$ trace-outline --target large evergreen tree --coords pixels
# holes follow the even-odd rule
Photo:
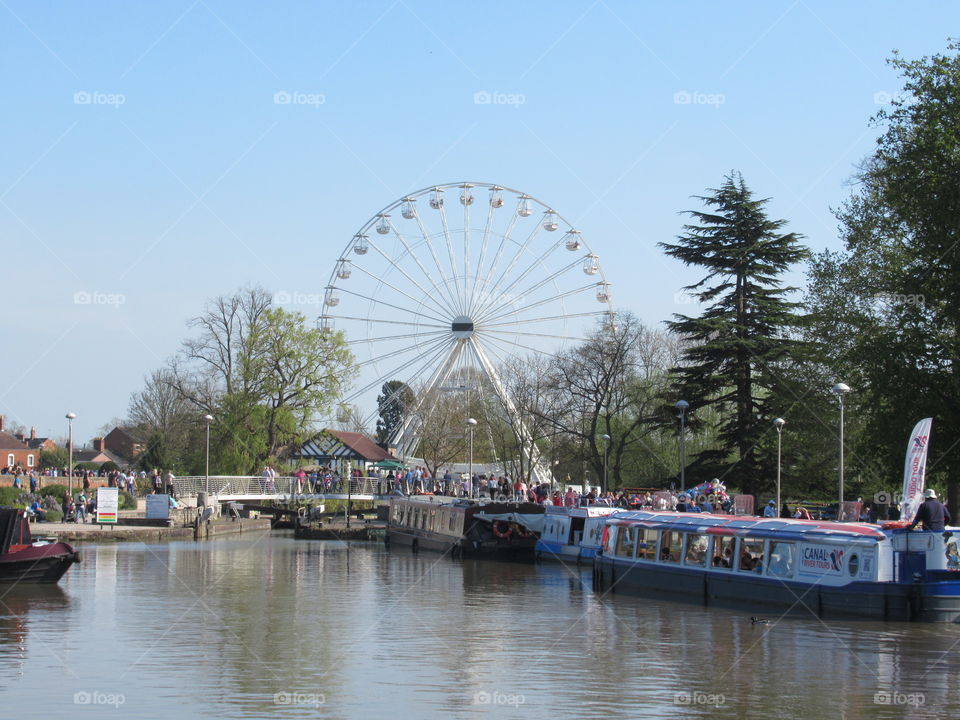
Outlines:
[[[691,414],[704,407],[716,407],[721,418],[718,436],[719,446],[700,452],[691,468],[691,481],[718,477],[750,494],[770,485],[776,469],[767,466],[759,449],[765,435],[771,432],[771,421],[779,413],[769,400],[779,383],[777,365],[788,360],[798,343],[787,335],[797,323],[796,304],[785,299],[792,288],[782,286],[780,278],[790,266],[808,256],[796,233],[781,233],[785,220],[769,220],[764,209],[767,199],[755,199],[739,173],[732,173],[708,195],[698,197],[711,211],[687,211],[693,220],[674,244],[660,243],[665,252],[686,264],[708,270],[699,282],[684,288],[706,307],[700,317],[677,316],[667,325],[688,342],[681,365],[675,369],[674,393],[689,402]]]
[[[377,399],[379,415],[376,425],[376,435],[377,443],[385,449],[391,435],[403,422],[405,416],[413,405],[413,394],[410,388],[401,380],[392,380],[384,383]]]

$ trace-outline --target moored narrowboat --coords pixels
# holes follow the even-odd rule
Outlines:
[[[543,525],[543,506],[532,503],[483,502],[435,496],[412,496],[391,499],[385,542],[390,546],[408,547],[415,552],[425,550],[447,553],[454,557],[487,557],[504,560],[533,561],[537,536]]]
[[[57,542],[36,541],[32,538],[28,520],[23,510],[0,506],[0,583],[57,583],[70,566],[79,561],[79,554],[70,544]]]
[[[600,549],[606,518],[617,512],[624,512],[621,508],[605,505],[576,506],[575,507],[555,506],[545,506],[544,523],[543,530],[536,544],[537,560],[570,561],[576,562],[592,560]]]
[[[607,519],[603,546],[594,564],[594,583],[598,590],[693,597],[707,604],[729,602],[811,611],[818,615],[846,615],[878,619],[960,622],[960,556],[957,545],[960,529],[942,533],[886,528],[868,524],[737,517],[705,514],[633,511],[615,514]]]

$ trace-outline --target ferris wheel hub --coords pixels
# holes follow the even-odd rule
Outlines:
[[[474,325],[473,321],[469,316],[461,315],[453,319],[451,325],[451,329],[453,336],[459,339],[466,339],[470,337],[474,334]]]

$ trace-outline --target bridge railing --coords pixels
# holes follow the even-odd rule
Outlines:
[[[182,496],[194,496],[199,492],[206,492],[213,495],[250,496],[262,496],[304,494],[331,494],[378,495],[388,493],[390,489],[385,478],[364,476],[347,478],[332,478],[327,482],[321,478],[314,482],[308,477],[301,480],[296,477],[288,476],[269,478],[258,476],[212,476],[180,476],[174,479],[175,494]]]

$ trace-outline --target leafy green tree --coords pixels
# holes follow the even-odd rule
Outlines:
[[[934,436],[928,468],[932,484],[948,482],[951,505],[959,503],[958,480],[960,461],[952,451],[960,430],[960,237],[960,93],[960,45],[951,42],[947,53],[908,62],[896,53],[889,62],[904,78],[904,92],[873,119],[882,129],[875,151],[860,168],[856,190],[838,213],[846,251],[820,257],[811,270],[811,306],[816,321],[812,331],[827,349],[827,364],[846,375],[855,392],[850,395],[867,424],[850,462],[857,468],[885,468],[887,490],[899,487],[899,473],[889,470],[902,466],[906,442],[913,424],[922,417],[934,416]]]
[[[234,474],[253,472],[268,461],[285,457],[315,435],[314,418],[328,414],[356,368],[342,333],[311,327],[304,315],[271,306],[272,297],[265,289],[254,287],[211,300],[203,312],[188,323],[198,333],[184,342],[180,354],[170,362],[170,367],[148,376],[144,390],[132,397],[130,416],[149,439],[143,462],[153,466],[203,472],[205,453],[205,414],[215,417],[210,427],[211,473]]]
[[[780,383],[777,367],[797,351],[798,341],[787,336],[798,325],[797,304],[786,300],[793,288],[783,286],[780,277],[794,264],[806,258],[809,251],[799,243],[800,235],[780,232],[787,221],[769,219],[765,211],[766,199],[755,199],[739,173],[731,173],[710,195],[698,197],[711,211],[687,211],[695,223],[686,225],[676,244],[659,243],[666,253],[687,265],[704,268],[708,273],[698,282],[684,289],[706,307],[700,317],[677,316],[667,325],[689,343],[676,370],[675,395],[689,401],[692,416],[702,407],[718,407],[723,418],[719,428],[719,446],[697,454],[691,480],[705,480],[717,476],[751,494],[768,485],[775,472],[759,450],[777,412],[769,403],[771,391]]]
[[[40,454],[40,468],[62,468],[66,467],[69,461],[67,448],[58,446],[50,449],[42,450]]]

